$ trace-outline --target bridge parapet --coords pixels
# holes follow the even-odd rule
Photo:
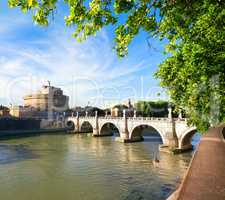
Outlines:
[[[107,116],[103,117],[99,117],[100,120],[105,120],[109,119],[118,120],[122,120],[124,118],[122,117],[116,117]]]
[[[137,120],[144,121],[171,121],[171,119],[166,117],[156,118],[158,117],[127,117],[128,120],[132,120],[139,121]],[[125,118],[123,117],[115,117],[109,116],[105,116],[103,117],[98,117],[98,119],[103,120],[111,119],[116,120],[121,120]],[[181,123],[187,124],[187,118],[180,119],[178,118],[173,118],[173,121]],[[97,117],[94,116],[82,116],[78,118],[83,119],[89,120],[87,119],[93,119]],[[74,117],[70,117],[68,118],[72,118]]]

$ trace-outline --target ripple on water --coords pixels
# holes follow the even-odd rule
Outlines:
[[[5,144],[0,145],[0,189],[1,199],[8,200],[16,199],[19,200],[29,200],[32,195],[32,200],[49,199],[60,200],[64,199],[68,200],[72,200],[76,199],[81,200],[163,200],[175,189],[177,184],[187,168],[191,155],[181,156],[175,156],[159,153],[160,161],[159,166],[154,167],[152,163],[155,152],[157,152],[159,141],[147,141],[140,143],[126,144],[115,142],[112,137],[100,138],[96,138],[74,135],[63,135],[59,136],[50,135],[16,140],[5,141]],[[27,193],[23,192],[25,187]],[[9,174],[9,168],[12,169]]]
[[[0,165],[6,164],[10,164],[16,162],[23,161],[25,160],[38,158],[38,155],[34,154],[30,148],[26,145],[18,144],[18,145],[0,144]]]

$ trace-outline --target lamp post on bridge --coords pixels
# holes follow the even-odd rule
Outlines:
[[[123,113],[123,118],[126,118],[126,110],[124,108]]]
[[[169,104],[168,111],[168,119],[171,119],[172,121],[172,108]]]
[[[136,118],[137,117],[137,113],[135,109],[134,112],[134,116],[132,117]]]
[[[183,119],[182,114],[182,109],[179,109],[179,112],[178,119],[181,120]]]

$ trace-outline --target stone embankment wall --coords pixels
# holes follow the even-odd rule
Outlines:
[[[29,130],[40,129],[40,120],[33,119],[21,118],[0,118],[0,131],[4,131],[17,130]]]
[[[215,128],[211,128],[202,138],[198,147],[190,164],[189,168],[185,177],[182,183],[176,192],[171,195],[167,200],[225,200],[225,125]]]
[[[34,119],[30,119],[24,118],[26,119],[18,118],[0,118],[0,139],[5,139],[17,137],[21,137],[28,136],[44,134],[53,133],[66,133],[68,129],[65,126],[65,125],[64,121],[60,121],[44,120],[46,119],[40,120]]]
[[[67,128],[65,127],[65,123],[64,121],[54,120],[42,119],[40,123],[40,128],[43,129],[50,129],[63,128]]]

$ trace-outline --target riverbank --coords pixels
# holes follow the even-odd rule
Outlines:
[[[225,125],[217,128],[212,128],[203,136],[197,149],[193,157],[186,174],[178,190],[173,193],[167,200],[190,200],[188,199],[197,200],[215,200],[213,199],[220,200],[225,200],[225,175],[224,171],[225,161]]]
[[[20,130],[0,131],[0,140],[10,139],[12,138],[25,137],[37,135],[46,134],[64,133],[66,133],[70,130],[67,128],[53,128],[51,129],[43,129],[27,130]]]

